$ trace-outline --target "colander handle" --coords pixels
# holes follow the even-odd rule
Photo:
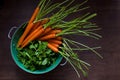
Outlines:
[[[61,63],[60,66],[63,66],[67,64],[67,60],[65,60],[64,63]]]
[[[8,33],[8,38],[11,39],[11,32],[18,27],[14,26],[12,27],[11,28]]]

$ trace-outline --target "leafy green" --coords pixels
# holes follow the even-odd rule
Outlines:
[[[20,48],[16,49],[18,50],[18,54],[17,55],[19,60],[24,66],[26,68],[32,71],[33,71],[45,68],[53,64],[56,60],[58,56],[58,55],[51,50],[52,49],[47,48],[47,42],[36,41],[32,41],[29,45],[22,49],[18,49]]]

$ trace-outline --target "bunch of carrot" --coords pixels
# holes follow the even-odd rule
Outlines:
[[[47,47],[51,49],[53,51],[57,53],[60,53],[71,65],[74,69],[80,78],[80,76],[78,70],[81,70],[84,76],[86,75],[86,71],[83,69],[88,69],[87,66],[91,66],[89,64],[79,59],[78,55],[73,51],[77,50],[79,51],[86,50],[90,50],[94,53],[98,55],[98,56],[102,58],[102,56],[93,49],[98,49],[96,48],[92,48],[88,46],[73,40],[72,40],[62,37],[62,35],[69,35],[71,34],[84,36],[91,37],[97,39],[101,38],[101,36],[93,32],[94,31],[99,29],[93,29],[91,28],[96,28],[98,27],[94,24],[88,21],[89,20],[96,16],[96,13],[92,14],[88,13],[82,16],[71,20],[66,22],[64,20],[67,16],[71,14],[88,8],[89,7],[86,7],[79,9],[83,4],[87,2],[87,0],[86,0],[82,3],[71,7],[69,6],[75,1],[73,0],[66,0],[61,3],[51,4],[50,0],[41,0],[41,1],[33,13],[33,14],[28,22],[27,26],[26,26],[25,30],[21,36],[18,42],[17,47],[22,48],[26,47],[31,42],[35,40],[39,40],[42,41],[47,42]],[[58,9],[58,12],[55,12],[54,15],[53,15],[48,18],[44,18],[45,16],[54,10],[55,10]],[[62,4],[66,3],[67,2],[69,3],[65,6]],[[73,45],[73,47],[72,48],[69,44]],[[82,50],[81,46],[82,47],[84,48]],[[81,47],[79,47],[80,45]],[[83,66],[84,68],[82,68]],[[63,46],[60,46],[61,45]]]
[[[40,9],[40,8],[38,5],[37,7],[33,13],[33,14],[28,23],[25,29],[25,30],[21,36],[18,42],[17,47],[23,48],[28,45],[31,41],[36,40],[40,40],[49,42],[48,43],[48,47],[54,51],[54,52],[58,52],[58,48],[60,45],[61,43],[62,45],[62,37],[55,35],[61,32],[63,30],[59,29],[52,29],[52,27],[50,27],[44,28],[44,24],[46,24],[49,20],[49,18],[45,18],[42,20],[35,23],[33,22],[35,19]]]

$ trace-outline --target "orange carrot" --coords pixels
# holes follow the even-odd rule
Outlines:
[[[51,43],[60,44],[58,45],[62,44],[62,41],[55,39],[51,39],[47,41],[50,43]]]
[[[26,27],[26,28],[19,40],[17,44],[17,47],[19,47],[22,43],[25,37],[26,37],[33,26],[35,24],[31,23]]]
[[[59,52],[58,48],[53,45],[49,43],[48,42],[48,46],[47,44],[48,48],[49,48],[53,51],[57,53]]]
[[[42,20],[34,23],[36,25],[32,28],[31,32],[35,30],[38,26],[45,24],[49,21],[49,18],[46,18]]]
[[[35,24],[31,31],[31,32],[35,30],[36,28],[40,26],[41,22],[35,22],[37,23],[33,23]]]
[[[29,21],[27,26],[26,27],[25,31],[24,32],[20,38],[18,42],[17,47],[19,47],[22,43],[24,39],[28,34],[32,28],[33,26],[33,21],[37,15],[39,11],[40,7],[39,9],[39,6],[37,6],[32,15],[32,16]]]
[[[55,33],[56,34],[61,32],[63,30],[57,29],[55,29],[53,30],[47,34],[51,34]]]
[[[48,23],[50,19],[49,18],[45,18],[41,21],[41,25],[43,25],[47,23],[47,21]]]
[[[21,48],[22,48],[29,44],[29,42],[33,41],[35,39],[40,35],[41,35],[41,34],[44,30],[44,28],[39,27],[35,30],[29,35],[28,36],[23,42]]]
[[[55,43],[49,42],[48,43],[58,48],[59,46],[60,45]]]
[[[59,40],[62,40],[62,38],[63,37],[59,36],[53,39]]]
[[[46,35],[42,37],[38,38],[41,40],[46,40],[51,39],[56,37],[56,34],[49,34],[47,35]]]
[[[29,23],[33,22],[35,19],[40,9],[39,6],[37,6],[34,11],[29,21]]]
[[[45,35],[53,29],[51,27],[47,27],[47,29],[46,27],[42,35],[43,37]]]

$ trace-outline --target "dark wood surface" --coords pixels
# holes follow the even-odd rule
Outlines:
[[[102,47],[102,49],[98,50],[100,54],[105,58],[101,60],[101,59],[90,53],[84,52],[82,52],[87,54],[84,54],[80,53],[81,58],[90,63],[93,66],[91,66],[89,71],[88,72],[88,77],[84,78],[81,79],[84,80],[120,80],[120,42],[119,44],[120,38],[120,0],[89,0],[87,4],[87,5],[91,6],[91,10],[90,8],[89,11],[98,13],[98,15],[93,21],[97,23],[97,25],[101,27],[102,29],[100,32],[100,33],[103,37],[102,39],[98,41],[88,40],[89,45],[90,44],[97,45],[101,45]],[[7,35],[11,27],[15,26],[19,27],[18,26],[29,19],[33,11],[37,4],[38,4],[39,0],[0,0],[0,80],[80,80],[80,78],[78,78],[76,74],[68,63],[65,66],[61,67],[60,65],[52,71],[48,73],[41,75],[35,75],[27,73],[20,69],[14,62],[11,56],[10,49],[10,39],[8,39]],[[52,0],[56,2],[62,1],[60,0]],[[75,0],[77,1],[77,3],[82,1],[80,0]],[[82,40],[82,41],[86,43],[86,40]],[[75,39],[79,40],[81,39],[77,38]],[[79,16],[79,14],[76,15]]]

